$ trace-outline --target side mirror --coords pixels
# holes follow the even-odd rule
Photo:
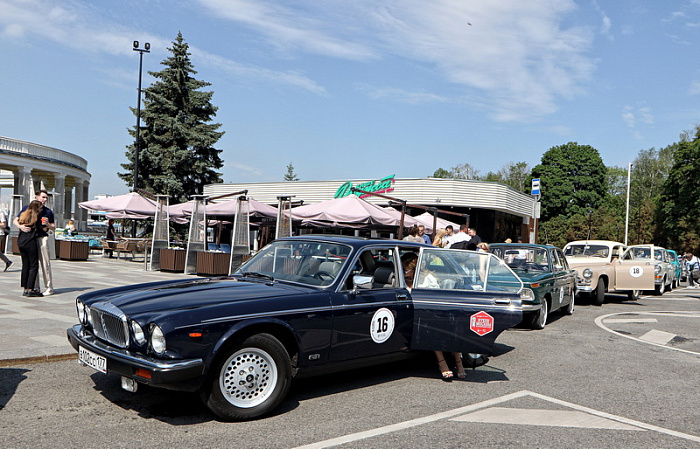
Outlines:
[[[373,288],[374,276],[358,274],[353,276],[353,287],[354,291],[361,290],[367,290]]]

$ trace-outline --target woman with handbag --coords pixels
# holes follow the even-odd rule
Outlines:
[[[43,208],[43,204],[39,201],[34,200],[29,205],[25,211],[21,213],[18,220],[20,225],[20,230],[18,238],[18,246],[20,250],[22,263],[21,280],[21,285],[23,288],[23,296],[32,297],[42,297],[43,293],[34,290],[39,267],[39,245],[37,237],[37,231],[42,224],[39,218]]]

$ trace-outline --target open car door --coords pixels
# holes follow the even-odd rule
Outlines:
[[[492,254],[472,251],[423,248],[420,255],[411,293],[414,310],[414,315],[411,350],[434,350],[491,355],[498,335],[505,330],[518,324],[522,319],[520,295],[523,285],[517,275],[501,260]]]
[[[628,259],[624,260],[618,260],[615,264],[616,286],[614,287],[618,290],[654,290],[655,286],[655,278],[654,265],[650,260],[636,259]]]

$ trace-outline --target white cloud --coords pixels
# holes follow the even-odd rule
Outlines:
[[[562,22],[575,12],[576,4],[571,0],[503,0],[499,2],[465,2],[461,0],[388,0],[372,2],[349,2],[342,0],[327,0],[320,2],[287,1],[284,6],[270,0],[198,0],[217,16],[243,23],[264,35],[268,42],[276,48],[346,59],[398,58],[436,70],[442,78],[465,89],[464,96],[480,98],[496,119],[503,121],[523,121],[536,119],[557,110],[557,102],[563,98],[570,99],[579,93],[595,68],[595,62],[587,55],[593,40],[592,29],[578,27],[563,28]]]
[[[396,88],[373,88],[366,86],[359,86],[358,90],[365,92],[369,97],[377,99],[386,98],[399,102],[410,104],[443,103],[454,102],[454,100],[431,93],[423,91],[408,91]]]

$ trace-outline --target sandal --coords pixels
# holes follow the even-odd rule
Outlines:
[[[457,375],[458,378],[462,380],[466,379],[467,375],[463,366],[461,360],[460,361],[456,361]]]
[[[438,360],[438,362],[439,368],[441,372],[442,380],[445,381],[451,381],[454,375],[452,371],[448,368],[444,358],[440,360]],[[441,364],[444,364],[445,368],[445,370],[442,369]]]

